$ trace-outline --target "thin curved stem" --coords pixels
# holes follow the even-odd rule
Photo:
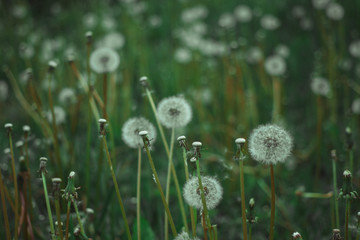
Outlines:
[[[194,238],[196,235],[196,225],[194,217],[194,212],[192,207],[189,207],[191,222],[192,234]],[[185,176],[187,182],[189,179],[188,163],[187,162],[186,150],[184,146],[183,151],[183,158],[184,162]]]
[[[63,240],[63,233],[61,221],[61,220],[60,203],[58,198],[55,198],[55,207],[57,219],[58,225],[58,229],[59,239]]]
[[[66,226],[65,227],[65,240],[68,240],[69,238],[69,227],[70,213],[71,205],[71,201],[68,201],[67,208]]]
[[[123,204],[119,189],[115,174],[113,168],[109,151],[107,144],[106,137],[104,136],[102,136],[103,142],[108,162],[109,167],[111,172],[112,178],[116,192],[119,204],[124,222],[125,222],[126,233],[129,240],[131,240],[132,239],[128,222]]]
[[[275,216],[275,190],[274,173],[273,166],[271,163],[270,167],[271,183],[271,208],[270,225],[270,240],[274,240],[274,234]]]
[[[348,240],[349,238],[348,228],[349,222],[350,205],[350,200],[347,199],[346,202],[345,218],[345,240]]]
[[[247,240],[247,229],[246,216],[245,199],[245,194],[244,187],[245,189],[244,183],[244,179],[243,164],[243,160],[240,159],[239,162],[240,180],[241,199],[242,217],[243,232],[244,240]]]
[[[3,213],[3,216],[5,225],[6,237],[7,240],[11,240],[11,236],[9,223],[7,210],[6,205],[4,189],[4,182],[3,184],[1,169],[0,170],[0,190]]]
[[[12,141],[12,137],[11,130],[8,135],[9,139],[10,150],[11,156],[11,162],[13,177],[14,184],[15,198],[15,216],[14,239],[17,240],[18,238],[18,233],[19,215],[19,196],[18,187],[16,170],[14,156],[13,145]]]
[[[49,221],[51,234],[51,238],[54,240],[56,240],[55,232],[54,227],[52,215],[51,208],[49,200],[45,175],[43,170],[41,174],[42,178],[44,191],[45,200],[46,202],[46,206],[48,214]]]

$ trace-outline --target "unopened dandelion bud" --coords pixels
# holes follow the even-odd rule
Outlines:
[[[46,157],[40,157],[40,160],[39,173],[43,173],[41,172],[47,173],[46,165],[48,160]]]
[[[190,162],[196,162],[196,158],[195,157],[191,157],[193,158],[190,158]]]
[[[244,144],[245,144],[246,140],[243,138],[237,138],[235,141],[236,147],[237,145],[237,150],[235,156],[232,158],[237,161],[238,160],[244,160],[245,157],[242,152]]]
[[[27,68],[26,71],[26,77],[27,79],[25,80],[29,80],[29,81],[33,79],[33,72],[31,68]]]
[[[251,198],[249,201],[249,205],[251,211],[253,209],[255,205],[255,201],[254,198]]]
[[[53,195],[55,199],[58,199],[60,196],[61,186],[61,182],[62,182],[61,178],[52,178],[53,188]]]
[[[301,233],[295,232],[292,234],[292,238],[293,240],[298,239],[302,239],[301,235],[299,234]]]
[[[86,35],[87,43],[87,44],[91,44],[93,40],[93,33],[91,31],[87,31],[89,32],[86,32],[85,37]]]
[[[180,147],[182,147],[186,149],[187,149],[186,142],[186,137],[184,136],[179,136],[177,139],[178,142]]]
[[[102,118],[100,120],[99,118],[100,130],[100,135],[105,136],[106,132],[106,126],[107,120]]]
[[[53,72],[57,66],[57,63],[56,62],[52,60],[53,61],[49,61],[48,63],[48,67],[50,68],[48,68],[49,72]]]
[[[353,191],[352,184],[352,175],[350,171],[349,170],[345,170],[343,173],[343,178],[344,178],[343,182],[343,186],[340,190],[339,197],[346,199],[356,199],[360,197],[356,191]]]
[[[344,238],[341,237],[340,230],[338,229],[333,229],[333,235],[331,239],[332,240],[341,240]]]
[[[6,123],[4,126],[8,133],[9,135],[12,131],[13,125],[10,123]]]
[[[142,76],[139,80],[142,87],[145,87],[143,88],[148,89],[149,88],[149,84],[148,79],[146,76]]]

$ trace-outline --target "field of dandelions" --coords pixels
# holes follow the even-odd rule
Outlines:
[[[360,1],[312,0],[277,1],[249,0],[240,1],[190,0],[157,1],[133,0],[108,0],[104,1],[0,1],[0,125],[0,239],[9,240],[141,239],[146,240],[223,240],[227,239],[256,240],[280,240],[293,239],[316,240],[360,240],[360,173],[359,169],[360,107]]]

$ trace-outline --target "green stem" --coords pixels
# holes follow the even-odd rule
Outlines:
[[[189,207],[190,213],[191,222],[192,234],[194,238],[196,235],[196,225],[194,217],[194,212],[192,207]],[[185,175],[186,181],[189,180],[189,175],[187,159],[185,146],[183,149],[183,157],[184,163]]]
[[[140,212],[140,202],[141,187],[140,189],[141,183],[141,147],[139,147],[138,150],[138,166],[137,183],[137,239],[140,240],[141,240],[141,229]]]
[[[276,122],[279,120],[281,113],[281,85],[280,80],[276,77],[274,77],[273,80],[273,121]]]
[[[128,222],[123,204],[119,189],[116,178],[113,168],[111,160],[110,155],[107,144],[106,137],[104,136],[102,136],[103,140],[103,143],[105,150],[108,162],[109,167],[111,172],[112,178],[116,192],[119,204],[124,222],[125,222],[125,226],[126,230],[127,238],[130,240],[132,239],[130,231]]]
[[[358,219],[357,228],[356,240],[359,240],[360,238],[360,234],[359,230],[360,226],[360,222]]]
[[[275,216],[275,188],[274,173],[273,166],[271,163],[270,167],[271,183],[271,209],[270,226],[270,240],[274,240],[274,234]]]
[[[48,96],[49,104],[51,112],[52,120],[53,133],[54,137],[54,146],[56,157],[57,162],[58,166],[58,173],[61,178],[63,178],[63,174],[62,163],[60,154],[58,136],[58,132],[55,115],[53,103],[53,100],[51,90],[51,84],[52,76],[49,72],[49,79]]]
[[[87,130],[87,136],[86,151],[85,176],[86,196],[88,196],[90,185],[90,158],[91,138],[91,116],[92,112],[91,107],[92,94],[91,87],[91,80],[90,61],[91,43],[87,43],[87,51],[86,64],[87,74],[88,86],[89,90],[87,96],[88,94],[88,109]]]
[[[77,204],[74,198],[71,195],[71,201],[73,204],[77,218],[80,228],[80,231],[83,235],[84,236],[87,238],[87,237],[84,230],[80,215],[78,209]]]
[[[1,198],[3,213],[4,221],[5,225],[6,237],[7,240],[11,240],[11,236],[9,223],[7,210],[5,198],[4,187],[3,179],[1,171],[1,168],[0,171],[0,190]]]
[[[349,166],[350,164],[349,168],[350,167],[349,171],[350,169],[350,172],[353,172],[353,157],[354,159],[353,150],[351,149],[349,149]]]
[[[174,224],[173,219],[171,214],[162,189],[155,166],[152,159],[148,146],[145,142],[144,144],[149,162],[153,173],[154,175],[157,186],[160,193],[161,198],[166,212],[168,216],[168,220],[172,231],[173,237],[175,237],[177,236],[177,232]]]
[[[345,240],[348,240],[349,238],[348,227],[349,221],[350,205],[350,200],[348,199],[346,199],[346,203],[345,218]]]
[[[104,102],[103,111],[103,117],[107,120],[108,120],[107,109],[107,97],[108,99],[107,94],[107,75],[109,74],[105,73],[104,72],[103,79],[103,99],[104,97],[103,102]]]
[[[243,229],[243,232],[244,240],[247,240],[247,232],[246,215],[245,201],[244,182],[244,178],[243,165],[243,161],[241,158],[239,161],[240,180],[241,200],[242,216]]]
[[[59,199],[57,198],[55,198],[55,207],[57,219],[58,225],[58,234],[59,234],[58,238],[61,240],[63,240],[63,233],[61,221],[61,217],[60,206]]]
[[[249,234],[248,239],[251,240],[252,240],[252,224],[249,224]]]
[[[65,240],[68,240],[69,238],[69,227],[70,213],[71,205],[71,201],[68,201],[67,208],[66,226],[65,227],[66,231],[65,229]]]
[[[203,212],[205,219],[205,224],[207,224],[207,228],[210,229],[211,227],[210,219],[208,214],[208,210],[205,198],[204,189],[202,183],[200,170],[199,159],[196,159],[196,165],[198,178],[201,195],[201,198],[203,206]]]
[[[33,220],[33,214],[32,199],[32,195],[31,178],[31,173],[29,165],[29,161],[28,146],[28,138],[26,134],[24,139],[25,155],[26,162],[27,168],[28,173],[29,171],[28,190],[28,201],[30,204],[29,210],[30,216],[30,220]]]
[[[15,213],[14,238],[16,240],[18,239],[18,233],[19,215],[19,196],[18,187],[16,170],[15,166],[14,153],[13,149],[12,136],[11,131],[9,131],[9,141],[11,156],[11,162],[13,177],[14,184],[15,198],[15,210],[14,208]]]
[[[45,175],[44,170],[41,173],[43,183],[44,193],[46,204],[48,215],[50,227],[51,234],[51,238],[54,240],[56,240],[56,237],[54,228],[52,215],[51,208],[49,200],[47,188]]]
[[[333,177],[333,185],[334,197],[335,211],[336,223],[336,227],[338,230],[340,226],[339,215],[339,209],[337,197],[338,193],[337,188],[336,165],[336,160],[334,159],[332,159],[332,163]]]
[[[169,147],[166,140],[163,129],[160,123],[158,118],[157,113],[153,99],[149,89],[146,89],[146,93],[150,103],[153,112],[155,117],[156,121],[161,137],[168,159],[170,159],[170,152]],[[187,232],[189,232],[185,211],[183,200],[180,187],[175,168],[173,164],[170,165],[172,174],[174,178],[174,181],[178,197],[178,199],[182,216],[185,228]]]

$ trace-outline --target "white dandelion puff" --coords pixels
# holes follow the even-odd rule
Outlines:
[[[260,162],[267,164],[275,164],[278,162],[284,162],[286,158],[290,155],[292,149],[293,143],[292,137],[287,131],[280,127],[272,124],[262,125],[252,131],[249,141],[249,151],[253,159]]]
[[[59,125],[65,123],[66,119],[66,114],[65,110],[61,107],[60,106],[56,106],[54,107],[54,111],[56,122],[56,124]],[[48,111],[46,116],[47,116],[48,121],[51,123],[52,121],[52,116],[51,111]]]
[[[360,58],[360,40],[355,40],[357,41],[353,41],[349,46],[349,51],[352,56],[358,58]]]
[[[62,89],[58,96],[59,102],[63,104],[63,105],[67,105],[72,104],[76,102],[76,98],[75,91],[71,88],[66,88]]]
[[[6,82],[2,80],[1,82],[0,80],[0,102],[2,102],[6,100],[8,98],[9,94],[9,88]]]
[[[261,60],[263,59],[263,53],[261,49],[257,47],[251,47],[247,52],[246,58],[249,63],[253,64],[257,63]]]
[[[239,22],[247,22],[251,21],[252,17],[252,12],[250,8],[248,6],[244,5],[240,5],[236,7],[234,11],[234,14],[236,18]]]
[[[318,10],[323,9],[329,4],[330,0],[312,0],[312,1],[314,8],[318,9],[320,9]]]
[[[225,13],[221,15],[218,21],[219,26],[225,28],[232,28],[234,27],[236,22],[234,16],[232,14],[228,13]]]
[[[267,30],[273,30],[277,29],[280,25],[281,24],[279,19],[272,15],[268,14],[267,14],[263,16],[260,21],[261,21],[260,23],[262,27],[263,28]]]
[[[142,147],[143,145],[143,138],[138,134],[142,131],[146,130],[148,134],[148,138],[152,140],[153,141],[155,140],[157,135],[156,130],[152,123],[151,123],[146,119],[142,117],[135,117],[127,120],[124,124],[122,128],[122,138],[125,143],[126,144],[131,148],[135,148]]]
[[[110,48],[102,47],[97,49],[91,54],[90,59],[90,65],[93,71],[94,71],[100,74],[102,73],[106,73],[115,71],[119,65],[120,61],[120,58],[116,51]]]
[[[116,32],[113,32],[108,34],[102,39],[104,40],[100,41],[99,46],[107,47],[109,48],[116,49],[120,49],[124,46],[125,42],[125,40],[124,36],[120,33]]]
[[[205,199],[207,207],[210,210],[215,208],[220,202],[223,194],[223,190],[220,184],[216,178],[208,176],[202,176],[201,178],[204,191]],[[183,191],[184,198],[187,204],[197,209],[202,209],[203,207],[201,196],[201,192],[200,190],[198,177],[194,176],[187,181],[184,186]]]
[[[275,49],[275,53],[280,56],[284,58],[285,58],[289,57],[290,53],[290,52],[289,48],[285,45],[283,44],[278,45]]]
[[[338,21],[342,19],[344,15],[344,11],[343,7],[340,4],[333,2],[329,4],[326,9],[326,13],[329,19],[336,21]]]
[[[190,106],[188,102],[182,97],[173,96],[164,99],[159,102],[157,109],[157,113],[161,124],[168,128],[174,128],[183,127],[187,125],[190,121],[192,117],[192,111]]]
[[[353,113],[359,115],[360,113],[360,98],[355,99],[352,103],[351,108],[351,109]]]
[[[286,70],[286,64],[282,56],[274,55],[269,57],[265,60],[265,62],[264,66],[267,73],[272,76],[279,76],[284,74]]]
[[[183,231],[179,234],[178,234],[174,240],[201,240],[197,237],[193,237],[189,236],[189,234],[187,232]]]
[[[311,84],[311,89],[316,95],[327,96],[330,94],[330,85],[328,81],[324,78],[320,77],[316,77],[312,79]]]
[[[175,60],[179,63],[185,64],[190,62],[192,59],[192,55],[190,50],[186,48],[179,48],[175,50],[174,56]]]

